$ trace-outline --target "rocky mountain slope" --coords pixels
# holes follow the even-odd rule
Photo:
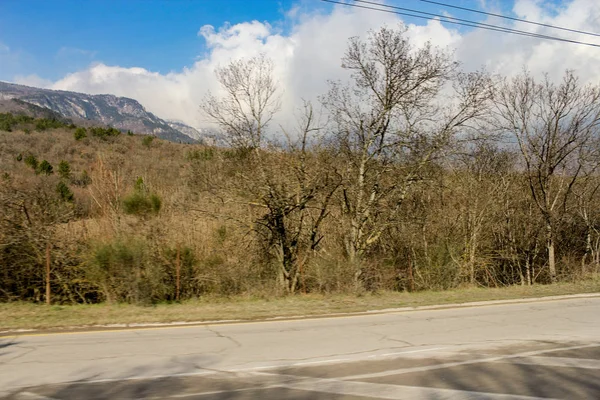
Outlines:
[[[160,138],[177,142],[192,143],[198,141],[200,132],[180,122],[173,126],[164,120],[147,111],[138,101],[128,98],[105,94],[101,95],[92,95],[74,92],[36,88],[4,82],[0,82],[0,100],[6,100],[15,99],[54,111],[64,117],[81,119],[93,121],[125,131],[130,130],[135,133],[154,135]],[[193,136],[184,131],[189,131]]]
[[[194,128],[180,121],[174,120],[165,120],[169,126],[181,132],[195,140],[202,141],[206,135],[200,130]]]

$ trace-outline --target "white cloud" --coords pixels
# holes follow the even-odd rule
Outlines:
[[[288,34],[284,34],[268,24],[254,21],[233,25],[227,24],[217,29],[211,26],[203,26],[197,34],[206,41],[208,51],[191,66],[176,72],[160,74],[141,68],[127,68],[97,64],[66,76],[53,84],[52,88],[93,93],[108,93],[135,98],[159,117],[177,119],[195,126],[206,126],[198,110],[198,105],[207,90],[217,90],[213,72],[215,67],[225,64],[232,59],[264,53],[274,60],[277,77],[284,91],[281,118],[287,121],[300,98],[313,99],[327,90],[327,79],[344,79],[345,73],[339,66],[349,36],[363,35],[370,29],[376,29],[383,25],[394,26],[402,21],[395,15],[340,6],[325,14],[318,12],[307,13],[296,8],[289,12],[291,28]],[[409,33],[417,46],[428,40],[441,47],[456,49],[456,56],[469,71],[485,65],[489,71],[510,75],[520,72],[525,65],[534,74],[548,73],[556,78],[567,68],[574,69],[586,81],[599,80],[600,49],[479,30],[465,34],[453,29],[448,29],[434,19],[425,25],[409,25]],[[535,19],[545,23],[592,31],[600,18],[600,3],[587,0],[575,0],[560,9],[546,9],[540,0],[516,0],[513,11],[521,17]],[[525,24],[517,24],[516,28],[590,41],[598,38],[579,36]]]
[[[52,88],[53,84],[51,80],[44,79],[37,75],[32,74],[30,75],[18,75],[14,77],[14,82],[18,84],[43,88]]]

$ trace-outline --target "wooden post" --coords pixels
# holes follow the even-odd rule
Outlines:
[[[410,254],[408,256],[408,269],[409,285],[409,289],[412,293],[414,290],[414,284],[413,269],[412,260]]]
[[[51,262],[50,257],[50,244],[48,241],[46,248],[46,304],[49,305],[51,304],[51,296],[50,277],[50,266]]]
[[[176,301],[180,301],[180,274],[181,264],[180,249],[180,245],[179,242],[177,246],[176,265]]]

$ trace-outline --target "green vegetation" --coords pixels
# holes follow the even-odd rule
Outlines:
[[[159,197],[155,194],[150,192],[146,187],[142,178],[138,178],[136,181],[133,193],[123,199],[123,208],[125,213],[131,215],[143,216],[144,217],[151,215],[156,215],[160,211],[162,203]]]
[[[411,299],[435,291],[461,292],[473,299],[480,293],[538,293],[567,285],[575,291],[597,286],[600,269],[600,181],[598,152],[600,112],[599,88],[580,86],[571,71],[557,84],[524,75],[498,82],[482,72],[461,74],[449,53],[429,47],[411,47],[403,30],[382,29],[365,40],[353,38],[343,63],[353,77],[344,88],[333,84],[322,105],[333,118],[323,131],[307,102],[293,136],[267,125],[276,110],[278,90],[272,62],[260,56],[231,63],[216,72],[224,96],[243,96],[240,100],[207,96],[202,106],[231,145],[225,148],[169,143],[156,138],[121,135],[115,128],[53,128],[25,135],[24,128],[10,123],[12,132],[0,135],[0,176],[6,177],[0,188],[0,301],[45,301],[45,248],[51,243],[51,299],[53,304],[104,303],[160,304],[178,299],[184,303],[206,298],[240,298],[299,299],[301,294],[359,299],[386,296]],[[573,111],[571,124],[555,121],[554,111],[564,103]],[[264,138],[270,127],[272,135],[288,140],[277,144]],[[501,147],[492,133],[505,132],[507,139]],[[513,108],[522,101],[529,106]]]
[[[64,305],[51,307],[23,302],[0,303],[0,330],[21,329],[44,329],[92,326],[114,324],[129,324],[242,320],[250,321],[278,317],[291,317],[360,312],[394,308],[455,304],[493,300],[504,300],[584,293],[592,293],[600,291],[600,280],[574,284],[564,283],[552,285],[541,285],[528,287],[516,286],[505,288],[480,288],[458,289],[438,292],[432,291],[425,291],[413,293],[381,292],[373,294],[365,293],[360,295],[346,294],[311,294],[298,296],[276,297],[254,296],[210,296],[199,299],[187,300],[181,303],[160,303],[151,307],[120,303],[85,305]]]
[[[186,158],[189,160],[208,161],[212,160],[215,156],[215,151],[212,147],[208,147],[203,149],[197,150],[192,150],[188,152]]]
[[[71,178],[71,171],[69,162],[64,160],[61,160],[58,167],[58,172],[60,177],[67,180]]]
[[[58,182],[56,187],[56,191],[61,199],[64,201],[69,202],[73,202],[74,198],[74,194],[73,193],[67,185],[63,181],[59,181],[61,182]]]
[[[76,141],[77,140],[81,140],[87,137],[87,132],[86,128],[82,127],[78,127],[73,134]]]
[[[142,140],[142,145],[149,147],[153,142],[154,141],[154,137],[152,136],[145,136]]]
[[[104,139],[109,137],[113,137],[118,136],[122,133],[120,131],[114,128],[110,127],[106,128],[100,127],[92,127],[88,129],[88,131],[92,136]]]
[[[34,155],[30,154],[25,157],[24,162],[25,164],[34,170],[37,170],[38,168],[38,161],[36,157]]]
[[[43,160],[37,167],[36,169],[36,173],[38,174],[49,175],[53,174],[53,167],[47,160]]]
[[[10,132],[20,126],[30,125],[34,120],[34,118],[28,116],[22,115],[16,115],[9,113],[0,113],[0,131],[5,131]]]

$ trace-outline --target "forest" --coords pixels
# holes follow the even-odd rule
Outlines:
[[[546,284],[587,279],[600,274],[600,85],[582,83],[575,71],[565,71],[561,79],[533,76],[526,71],[512,78],[482,71],[464,72],[451,52],[431,45],[414,46],[404,28],[383,28],[364,37],[349,38],[341,66],[349,76],[348,81],[332,81],[317,102],[302,101],[295,119],[285,126],[276,123],[282,104],[282,89],[275,78],[273,62],[262,55],[234,61],[214,71],[222,90],[207,94],[198,108],[217,128],[226,145],[180,144],[100,127],[84,128],[61,122],[7,114],[0,115],[0,301],[151,304],[217,295],[257,294],[279,296],[300,293],[353,293],[387,291],[443,290],[467,286],[491,287]]]

